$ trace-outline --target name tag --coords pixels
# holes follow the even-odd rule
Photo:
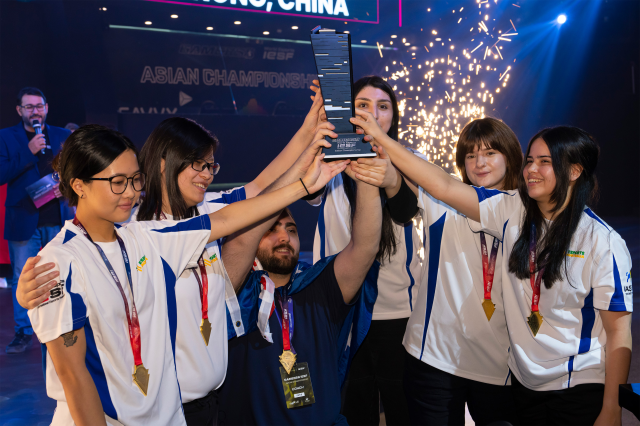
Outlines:
[[[296,363],[288,375],[283,367],[279,367],[283,386],[286,403],[288,409],[300,407],[315,403],[315,399],[307,363]]]

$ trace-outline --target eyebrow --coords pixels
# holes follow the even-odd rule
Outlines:
[[[360,98],[356,98],[356,100],[362,100],[372,102],[372,100],[367,98],[359,97]],[[392,101],[385,99],[381,99],[377,101],[380,102],[392,103],[390,102]]]
[[[551,158],[551,156],[549,155],[542,155],[540,156],[535,157],[537,158]],[[528,154],[527,158],[533,158],[533,156],[529,155]]]

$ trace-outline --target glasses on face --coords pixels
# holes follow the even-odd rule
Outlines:
[[[82,179],[88,181],[109,181],[110,183],[111,190],[114,194],[119,195],[125,192],[127,188],[130,180],[131,181],[133,189],[138,192],[143,191],[145,184],[145,173],[139,172],[130,177],[126,177],[125,175],[116,175],[109,178],[96,178]]]
[[[20,107],[24,109],[26,111],[30,113],[37,109],[37,110],[44,111],[45,105],[43,104],[39,104],[35,105],[27,104],[28,105],[20,106]]]
[[[202,172],[206,169],[208,169],[210,174],[214,176],[219,172],[220,168],[220,164],[216,163],[209,163],[205,161],[201,160],[197,160],[199,161],[194,161],[191,165],[192,169],[198,172]]]

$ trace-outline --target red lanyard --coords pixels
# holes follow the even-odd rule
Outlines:
[[[533,292],[532,297],[531,312],[539,312],[539,305],[541,285],[541,280],[544,273],[544,268],[540,269],[536,277],[535,271],[536,267],[536,251],[537,239],[535,226],[532,223],[529,249],[530,253],[529,258],[530,280],[531,287]]]
[[[497,253],[500,241],[499,239],[494,237],[490,258],[489,259],[485,236],[484,232],[480,232],[480,237],[482,257],[484,288],[484,299],[491,300],[491,292],[494,279],[495,268],[497,257]]]
[[[128,325],[130,341],[134,359],[135,366],[143,365],[141,357],[141,345],[140,328],[137,311],[134,298],[132,285],[131,270],[129,260],[123,240],[122,240],[116,232],[116,238],[120,246],[131,291],[131,315],[130,315],[126,297],[120,281],[113,267],[109,261],[101,247],[93,241],[84,227],[75,216],[72,223],[80,229],[86,238],[96,247],[121,294],[123,301]]]
[[[195,269],[195,267],[193,271],[199,286],[201,300],[202,306],[202,319],[208,319],[208,278],[206,268],[203,259],[204,254],[198,259],[198,264],[202,280]]]
[[[296,352],[292,347],[291,343],[293,332],[294,325],[293,320],[293,303],[291,297],[287,298],[286,290],[284,291],[284,295],[280,298],[279,303],[281,307],[283,313],[283,317],[281,321],[279,314],[276,308],[276,315],[282,329],[283,341],[283,347],[284,351],[291,350],[295,354]]]

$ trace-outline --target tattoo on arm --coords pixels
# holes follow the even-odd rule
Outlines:
[[[78,337],[74,335],[75,331],[71,331],[62,335],[62,336],[64,340],[64,344],[66,347],[70,347],[74,345],[77,341]]]

